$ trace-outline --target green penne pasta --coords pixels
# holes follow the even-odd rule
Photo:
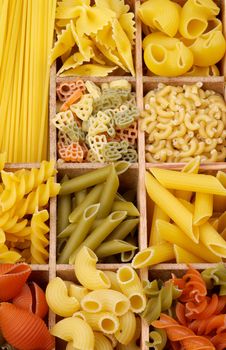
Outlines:
[[[115,196],[115,201],[124,201],[122,202],[126,201],[123,196],[119,193],[117,192]]]
[[[71,235],[63,249],[57,261],[58,264],[61,264],[68,263],[69,259],[70,256],[75,249],[77,249],[86,237],[89,232],[98,212],[100,206],[99,202],[98,204],[91,205],[87,207],[80,219],[77,226],[76,230]]]
[[[112,213],[109,216],[103,220],[102,224],[92,231],[79,247],[71,256],[69,262],[74,264],[74,260],[76,256],[78,250],[82,248],[83,246],[87,246],[89,248],[94,251],[106,238],[114,229],[116,227],[123,221],[126,216],[126,211],[116,211]]]
[[[104,219],[96,219],[93,224],[92,226],[92,230],[93,230],[99,226],[103,223]]]
[[[130,216],[139,216],[140,214],[138,210],[135,205],[131,202],[113,201],[112,211],[127,211],[127,215]]]
[[[75,208],[69,216],[69,222],[72,223],[76,222],[82,214],[85,209],[89,206],[95,203],[99,202],[99,200],[101,193],[103,189],[103,184],[98,184],[100,185],[96,185],[87,195],[81,204]]]
[[[122,252],[121,255],[121,261],[124,262],[130,262],[133,258],[136,252],[136,249],[134,249],[126,252]],[[126,238],[126,242],[135,246],[137,245],[137,240],[134,236],[128,235]]]
[[[105,242],[100,245],[95,251],[95,254],[100,258],[101,258],[128,251],[135,250],[137,247],[127,242],[120,240],[114,240],[106,242]]]
[[[131,231],[138,225],[139,221],[139,219],[137,218],[135,219],[128,219],[124,221],[114,229],[114,231],[107,237],[107,241],[116,239],[123,240],[124,240]]]
[[[65,195],[58,197],[57,208],[57,231],[58,233],[62,231],[68,226],[69,222],[68,218],[70,214],[71,210],[71,198],[70,193],[69,195]],[[62,180],[61,183],[62,184],[67,181],[68,181],[68,177],[69,176],[65,175]]]
[[[78,224],[76,221],[75,223],[69,224],[64,230],[60,232],[57,236],[58,239],[61,239],[69,237],[76,228]]]
[[[120,175],[127,171],[130,166],[130,163],[126,161],[122,161],[124,160],[116,162],[115,161],[114,166],[116,171],[118,175]]]
[[[75,207],[80,205],[86,197],[87,195],[87,189],[84,189],[76,193],[75,194],[74,199],[75,197],[75,204],[74,202]]]
[[[97,219],[105,218],[110,212],[114,201],[115,196],[117,192],[119,185],[119,180],[115,169],[113,164],[112,164],[107,178],[102,191],[99,202],[100,202],[100,208],[97,215]]]

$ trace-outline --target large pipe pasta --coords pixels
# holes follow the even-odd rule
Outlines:
[[[216,230],[207,222],[206,223],[200,226],[200,240],[211,252],[219,257],[226,258],[226,242]]]
[[[95,250],[95,254],[100,258],[101,258],[117,254],[124,252],[127,252],[138,249],[137,248],[137,247],[125,241],[119,240],[114,240],[110,241],[104,242]]]
[[[113,334],[118,330],[119,326],[119,321],[117,317],[111,313],[107,312],[91,313],[83,311],[81,311],[74,313],[73,317],[79,317],[82,319],[87,322],[94,331],[100,331],[106,334]]]
[[[195,203],[194,217],[193,221],[194,225],[199,226],[203,224],[209,220],[213,213],[213,195],[211,194],[197,192],[196,194]]]
[[[169,261],[174,259],[175,257],[174,251],[172,245],[168,243],[160,243],[162,244],[152,246],[152,247],[147,248],[136,254],[132,261],[132,267],[136,269],[141,268],[142,268],[160,263]]]
[[[116,339],[122,344],[126,345],[130,343],[132,340],[135,334],[136,330],[136,319],[134,314],[132,311],[128,311],[126,314],[122,315],[119,319],[119,329],[115,334]]]
[[[173,247],[175,255],[176,261],[178,264],[181,263],[188,263],[186,264],[195,263],[206,263],[206,261],[199,257],[198,257],[190,252],[186,250],[175,244],[174,243]]]
[[[96,269],[96,264],[98,260],[97,256],[95,254],[92,250],[85,246],[83,246],[77,254],[75,260],[75,262],[74,267],[76,276],[80,283],[85,287],[91,290],[110,288],[111,284],[110,280],[104,272]]]

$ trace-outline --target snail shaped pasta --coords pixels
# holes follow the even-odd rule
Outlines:
[[[158,32],[149,35],[146,39],[143,44],[144,48],[144,60],[146,65],[150,71],[157,75],[164,76],[177,76],[182,75],[188,71],[192,67],[193,63],[193,56],[191,50],[184,45],[179,39],[175,38],[170,38],[163,34]]]
[[[189,39],[193,39],[197,38],[204,33],[208,26],[208,20],[213,17],[219,14],[220,9],[219,8],[214,1],[210,0],[188,0],[183,7],[181,13],[179,28],[180,34],[185,38]]]
[[[178,4],[169,0],[161,0],[163,1],[155,0],[148,0],[141,5],[138,12],[139,16],[143,23],[150,27],[151,29],[156,30],[156,29],[172,37],[176,34],[179,26],[179,19],[181,8]],[[161,9],[164,8],[164,11]]]

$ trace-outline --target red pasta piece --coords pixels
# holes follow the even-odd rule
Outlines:
[[[131,145],[135,145],[137,141],[138,132],[137,127],[137,123],[135,120],[129,127],[124,129],[116,128],[116,133],[120,140],[124,140],[128,141]]]
[[[7,341],[9,343],[17,349],[20,350],[52,350],[54,346],[54,339],[50,334],[46,325],[43,320],[39,317],[31,313],[12,304],[3,302],[0,306],[0,326],[3,336]]]
[[[211,342],[213,343],[217,350],[225,350],[226,348],[226,332],[222,333],[220,333],[211,338]]]
[[[25,284],[18,295],[15,297],[14,297],[12,301],[15,306],[22,308],[30,312],[32,312],[32,294],[30,289],[28,285],[29,284]]]
[[[4,264],[0,265],[0,301],[7,301],[15,297],[21,290],[29,276],[31,272],[31,270],[30,266],[25,263],[20,263],[22,264]]]
[[[76,89],[78,90],[75,90],[72,94],[63,104],[60,109],[60,111],[65,111],[69,109],[72,104],[78,101],[81,97],[83,95],[81,90],[80,89]]]
[[[216,330],[217,333],[219,333],[225,330],[226,328],[226,314],[219,314],[221,315],[217,315],[213,316],[206,320],[207,323],[206,326],[205,334],[209,334],[214,330]]]
[[[175,309],[177,320],[178,318],[179,323],[185,326],[187,326],[187,323],[185,313],[185,305],[181,304],[183,303],[177,302]]]

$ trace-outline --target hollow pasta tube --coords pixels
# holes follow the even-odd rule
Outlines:
[[[150,266],[172,260],[176,257],[175,256],[172,244],[168,243],[163,243],[147,248],[142,251],[138,252],[135,256],[132,261],[132,267],[136,269],[139,268],[143,268],[149,266]]]
[[[179,229],[176,225],[160,220],[158,220],[157,224],[157,228],[161,237],[172,244],[175,244],[186,250],[187,250],[198,257],[208,262],[213,263],[220,262],[222,258],[220,258],[213,253],[212,254],[211,250],[207,247],[201,242],[197,243],[197,244],[187,237],[185,233]]]
[[[197,230],[193,229],[192,220],[193,222],[193,216],[176,197],[172,194],[157,181],[150,173],[146,172],[145,180],[146,186],[147,191],[150,198],[170,217],[186,234],[190,239],[197,243],[199,238]]]
[[[107,238],[106,240],[113,240],[117,239],[120,240],[124,240],[133,229],[138,225],[139,221],[139,219],[137,218],[135,219],[129,219],[125,220],[117,226]]]
[[[126,202],[120,201],[114,201],[112,207],[112,211],[127,211],[127,215],[130,216],[139,216],[140,214],[138,210],[135,205],[131,202],[124,201]]]
[[[95,250],[95,254],[99,257],[97,258],[101,258],[117,254],[124,252],[129,252],[127,251],[135,250],[137,247],[125,241],[119,240],[113,240],[111,241],[104,242]]]
[[[93,188],[91,190],[87,195],[81,204],[73,210],[69,217],[69,222],[71,223],[76,222],[83,213],[86,208],[91,205],[99,202],[99,199],[104,185],[100,184],[98,185],[97,185]]]
[[[75,284],[70,281],[69,287],[68,288],[68,292],[69,296],[74,297],[80,302],[84,296],[88,294],[89,290],[86,288],[82,286],[78,285]]]
[[[195,205],[194,216],[193,221],[194,225],[199,226],[203,224],[209,220],[213,213],[213,195],[210,194],[197,192],[196,194],[195,201]]]
[[[145,294],[143,288],[142,284],[136,272],[132,267],[128,266],[123,266],[118,269],[117,274],[117,279],[120,287],[123,293],[127,296],[130,301],[132,311],[138,313],[144,311],[147,302]]]
[[[94,332],[95,344],[94,350],[113,350],[113,347],[111,341],[103,334],[99,332]]]
[[[75,249],[77,249],[87,236],[90,230],[98,212],[99,208],[99,203],[97,204],[91,205],[87,207],[80,219],[76,228],[67,241],[57,261],[58,264],[68,263],[69,259],[70,256]]]
[[[218,212],[222,212],[226,210],[226,197],[219,196],[215,195],[217,196],[214,196],[214,204],[213,202],[214,207],[214,211]],[[226,173],[221,171],[218,171],[216,177],[221,183],[226,189]]]
[[[156,168],[150,168],[149,170],[153,175],[165,188],[172,189],[182,190],[212,194],[226,196],[226,189],[217,178],[211,175],[201,174],[194,174],[184,173],[176,171],[164,169]]]
[[[67,227],[66,226],[64,230],[60,232],[57,236],[58,239],[61,239],[69,237],[71,235],[78,225],[78,222],[73,223],[69,224]]]
[[[224,258],[226,258],[226,242],[218,232],[207,222],[206,223],[200,226],[200,240],[211,252],[219,257]]]
[[[106,274],[102,271],[96,269],[96,264],[98,260],[97,256],[96,255],[92,250],[85,246],[80,249],[80,250],[77,254],[75,259],[74,268],[75,274],[79,282],[86,288],[91,290],[102,289],[110,288],[111,284],[109,279]]]
[[[99,200],[100,206],[97,216],[97,219],[101,219],[106,217],[110,212],[111,211],[114,200],[114,198],[117,192],[119,185],[119,180],[115,169],[113,164],[112,164],[107,178],[105,184],[103,185],[103,189]]]
[[[152,219],[151,231],[150,232],[149,246],[156,245],[157,245],[163,242],[162,238],[159,236],[158,231],[156,227],[156,221],[159,219],[169,222],[170,218],[169,217],[159,206],[155,205],[154,204],[154,209]]]
[[[84,189],[80,191],[75,193],[74,200],[74,207],[76,207],[80,205],[86,197],[87,195],[87,189]]]
[[[119,321],[117,317],[114,314],[107,312],[90,313],[85,311],[80,311],[75,313],[73,316],[76,317],[80,317],[89,324],[91,328],[95,331],[100,331],[106,334],[113,334],[118,330],[119,326]]]
[[[119,285],[116,272],[110,271],[105,271],[105,273],[108,277],[110,279],[111,285],[111,289],[121,292],[122,292],[122,291]]]
[[[124,345],[128,345],[132,340],[136,331],[136,319],[134,314],[132,311],[128,311],[126,314],[122,315],[119,319],[119,329],[115,334],[116,339],[122,344]]]
[[[189,264],[190,263],[206,263],[207,261],[200,258],[186,250],[175,244],[174,243],[173,247],[176,259],[176,263],[185,263]]]
[[[68,226],[69,222],[68,218],[71,212],[71,199],[70,195],[64,195],[58,197],[57,208],[57,230],[59,234],[61,232]],[[63,178],[61,183],[63,183],[68,180],[68,176],[66,174]]]
[[[92,350],[94,349],[94,335],[92,330],[88,323],[81,319],[77,317],[68,317],[58,322],[54,325],[50,331],[50,333],[54,336],[69,342],[72,341],[73,343],[73,347],[77,349]]]

